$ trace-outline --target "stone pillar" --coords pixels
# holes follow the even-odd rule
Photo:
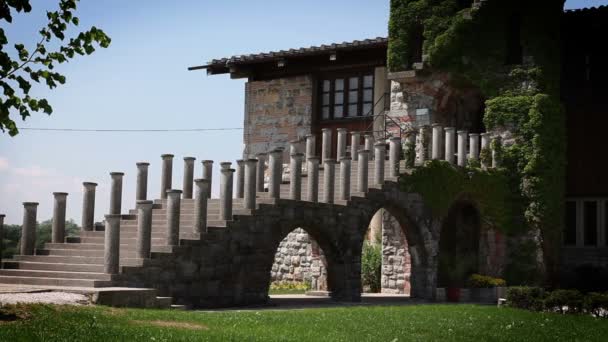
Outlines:
[[[375,139],[373,135],[374,134],[366,134],[364,137],[365,140],[364,145],[364,149],[370,151],[370,155],[368,157],[369,160],[373,160],[374,158],[375,157],[371,154],[374,149]]]
[[[335,169],[336,161],[333,159],[325,159],[324,162],[324,203],[334,203],[335,185]]]
[[[230,162],[221,162],[220,164],[221,170],[224,170],[231,169],[231,167],[232,163]]]
[[[119,274],[120,258],[120,226],[121,214],[110,214],[105,216],[105,229],[104,252],[104,272],[108,274]]]
[[[137,230],[136,253],[137,258],[148,259],[151,255],[151,245],[152,223],[152,219],[153,201],[143,200],[137,200],[137,221],[138,225]]]
[[[384,142],[379,142],[374,145],[375,159],[375,163],[374,184],[382,186],[384,182],[385,160],[386,150],[386,146]]]
[[[81,231],[94,231],[94,220],[95,198],[95,194],[97,183],[87,182],[83,182],[83,203],[82,212]]]
[[[490,143],[491,135],[488,133],[482,133],[480,134],[481,138],[481,151],[485,151],[490,149]],[[492,165],[488,165],[489,160],[485,160],[480,158],[481,160],[481,164],[482,168],[486,169]]]
[[[195,222],[193,232],[196,233],[207,233],[208,194],[211,190],[209,180],[205,179],[196,179],[195,181],[196,189],[194,206],[195,208]]]
[[[66,214],[66,202],[68,193],[60,192],[53,193],[54,197],[54,206],[52,224],[52,243],[65,243]]]
[[[4,220],[5,216],[4,214],[0,214],[0,266],[2,263],[2,255],[4,250],[3,248],[4,230]]]
[[[244,167],[245,161],[243,160],[237,160],[236,163],[237,163],[236,174],[236,198],[243,198],[244,196],[244,178],[245,180]]]
[[[438,160],[442,159],[444,154],[443,149],[444,145],[442,139],[444,133],[443,128],[440,124],[436,123],[432,125],[432,156],[431,156],[433,160]]]
[[[456,131],[454,127],[447,127],[443,130],[445,130],[445,160],[450,163],[453,164],[455,163],[455,149]]]
[[[340,159],[340,187],[339,200],[350,200],[351,175],[351,162],[352,158],[348,157],[344,157]]]
[[[220,192],[220,220],[228,221],[232,220],[232,215],[233,179],[234,169],[221,169]]]
[[[293,200],[301,200],[301,192],[302,184],[301,186],[302,178],[302,160],[305,154],[301,153],[296,153],[291,155],[290,170],[290,198]]]
[[[351,157],[352,161],[357,161],[358,159],[358,153],[360,142],[361,137],[361,133],[359,132],[351,132]]]
[[[309,158],[314,157],[316,154],[316,137],[311,134],[306,136],[306,153],[305,157],[307,161],[308,159]]]
[[[348,131],[346,128],[338,128],[337,131],[337,160],[340,160],[341,158],[346,156],[347,139],[347,135]]]
[[[321,157],[324,162],[327,158],[331,158],[332,146],[332,132],[330,128],[325,128],[323,129],[322,130],[322,155]]]
[[[172,185],[172,168],[174,155],[170,154],[161,155],[162,160],[161,181],[161,199],[167,199],[167,190],[171,189]]]
[[[282,164],[282,151],[278,150],[275,150],[269,153],[269,173],[270,171],[269,187],[268,185],[270,198],[274,198],[276,199],[280,198],[280,185],[282,181],[282,173],[283,169]]]
[[[497,168],[502,166],[502,155],[494,148],[492,148],[492,168]],[[501,136],[497,136],[492,140],[495,142],[491,145],[503,147],[502,146],[502,140]]]
[[[426,126],[419,128],[419,136],[418,134],[419,142],[419,148],[418,159],[420,163],[420,165],[422,165],[426,162],[428,154],[428,147],[427,143],[428,141],[427,128]]]
[[[389,141],[389,160],[390,170],[389,176],[393,178],[399,177],[400,166],[401,152],[401,137],[392,137]]]
[[[307,161],[307,201],[314,202],[318,202],[318,196],[319,174],[319,157],[309,157]]]
[[[479,159],[479,134],[475,133],[471,133],[470,135],[469,133],[469,140],[470,152],[469,156],[470,160],[475,160],[475,161]]]
[[[368,173],[369,165],[368,160],[369,154],[369,150],[358,150],[359,157],[358,164],[358,186],[357,190],[364,193],[368,191]]]
[[[415,167],[416,157],[416,133],[412,131],[412,132],[407,133],[406,140],[405,151],[406,159],[405,157],[406,163],[406,168],[413,168]],[[413,150],[413,160],[407,158],[411,154],[410,149]]]
[[[136,191],[136,201],[143,200],[147,200],[147,195],[148,175],[149,163],[145,162],[140,162],[136,164],[137,168]]]
[[[245,166],[244,177],[245,175],[244,184],[244,205],[245,209],[250,209],[252,210],[256,208],[256,184],[257,174],[258,160],[254,159],[249,159],[245,161]]]
[[[37,208],[40,203],[34,202],[23,202],[24,210],[22,229],[22,233],[20,245],[20,255],[33,255],[36,247],[36,239],[37,217]]]
[[[467,159],[466,157],[467,143],[467,139],[468,133],[466,130],[462,130],[457,132],[458,137],[457,164],[457,165],[462,167],[466,166]]]
[[[124,173],[120,172],[113,172],[110,174],[112,179],[111,186],[110,203],[109,214],[121,214],[122,190],[122,186]]]
[[[211,160],[206,160],[202,161],[202,165],[203,163],[202,179],[208,180],[209,184],[209,188],[210,190],[207,195],[209,199],[210,197],[211,199],[212,179],[213,161]]]
[[[166,209],[167,227],[167,245],[174,246],[179,245],[180,231],[180,220],[181,198],[182,190],[169,189],[171,190],[167,190],[167,205]]]
[[[289,142],[290,146],[290,151],[289,149],[290,156],[293,154],[300,153],[304,153],[302,152],[301,151],[301,146],[302,142],[299,140],[293,140]]]
[[[265,165],[267,154],[265,153],[260,153],[256,155],[258,160],[256,174],[256,191],[259,192],[264,192],[265,190],[264,186],[265,176]]]
[[[193,199],[193,189],[194,169],[194,165],[196,158],[192,157],[184,157],[183,184],[183,199]]]

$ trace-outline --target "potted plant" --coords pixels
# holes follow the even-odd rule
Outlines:
[[[500,295],[500,290],[506,286],[506,281],[500,278],[496,278],[489,276],[477,274],[474,274],[469,277],[468,282],[470,288],[471,300],[478,302],[486,302],[493,303],[497,302]]]

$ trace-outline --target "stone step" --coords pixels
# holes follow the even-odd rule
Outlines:
[[[103,234],[100,235],[94,237],[90,237],[76,238],[79,240],[71,240],[75,242],[68,241],[67,245],[68,244],[73,245],[78,245],[82,243],[89,244],[104,244],[105,238]],[[133,249],[136,244],[136,237],[129,238],[121,237],[121,245],[124,244],[124,245],[133,246]],[[152,239],[152,246],[158,246],[166,244],[166,236],[155,238],[154,236]]]
[[[31,270],[54,271],[88,272],[95,273],[102,273],[104,269],[104,265],[79,264],[57,263],[36,262],[26,261],[9,261],[11,260],[3,262],[3,269],[24,269]]]
[[[42,270],[20,269],[0,269],[0,276],[27,277],[52,278],[69,279],[96,280],[111,281],[113,277],[109,274],[101,273],[96,273],[77,271],[56,271]]]
[[[27,261],[49,263],[75,264],[79,264],[104,265],[104,257],[91,257],[69,256],[59,256],[37,255],[29,256],[31,255],[16,255],[12,258],[16,261]],[[143,266],[143,259],[135,258],[120,258],[120,266]]]
[[[112,281],[95,280],[87,279],[76,279],[56,278],[34,277],[5,276],[4,276],[0,276],[0,284],[16,284],[27,285],[50,286],[80,287],[109,287],[113,285]]]
[[[171,297],[156,297],[158,309],[170,309],[172,305],[173,301],[173,298]]]
[[[104,250],[100,250],[70,249],[45,249],[43,250],[37,250],[35,255],[45,256],[64,256],[87,257],[95,257],[104,258]],[[120,258],[136,258],[136,253],[133,248],[129,249],[120,249]]]

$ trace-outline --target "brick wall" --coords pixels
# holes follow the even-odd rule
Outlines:
[[[284,147],[287,151],[289,141],[302,138],[306,135],[311,133],[313,98],[314,91],[312,77],[308,76],[297,76],[266,81],[254,81],[246,83],[246,94],[244,131],[245,157],[253,157],[258,153],[264,153],[277,147]]]

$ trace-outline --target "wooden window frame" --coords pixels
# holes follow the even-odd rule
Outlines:
[[[574,245],[562,243],[562,246],[568,248],[604,248],[608,247],[608,197],[577,197],[575,198],[567,198],[565,202],[574,202],[576,205],[576,244]],[[585,244],[585,202],[596,202],[597,206],[596,220],[597,224],[596,229],[596,245],[589,245]]]
[[[323,74],[318,76],[318,92],[319,99],[317,107],[318,117],[319,122],[329,122],[344,121],[362,119],[370,119],[374,116],[375,78],[374,69],[361,70]],[[335,94],[336,96],[335,84],[337,79],[342,79],[344,83],[342,92],[343,96],[342,107],[343,113],[342,117],[335,117]],[[352,117],[349,108],[351,104],[349,97],[351,89],[350,84],[350,79],[354,77],[358,77],[357,96],[357,115]],[[371,87],[364,87],[364,78],[371,75],[372,79]],[[371,90],[371,101],[364,101],[364,94],[366,90]],[[328,93],[324,91],[324,85],[325,81],[329,81],[330,85]],[[323,96],[329,94],[329,104],[323,104]],[[323,112],[324,108],[328,108],[328,118],[323,118]],[[370,104],[370,111],[364,114],[364,108],[366,104]]]

